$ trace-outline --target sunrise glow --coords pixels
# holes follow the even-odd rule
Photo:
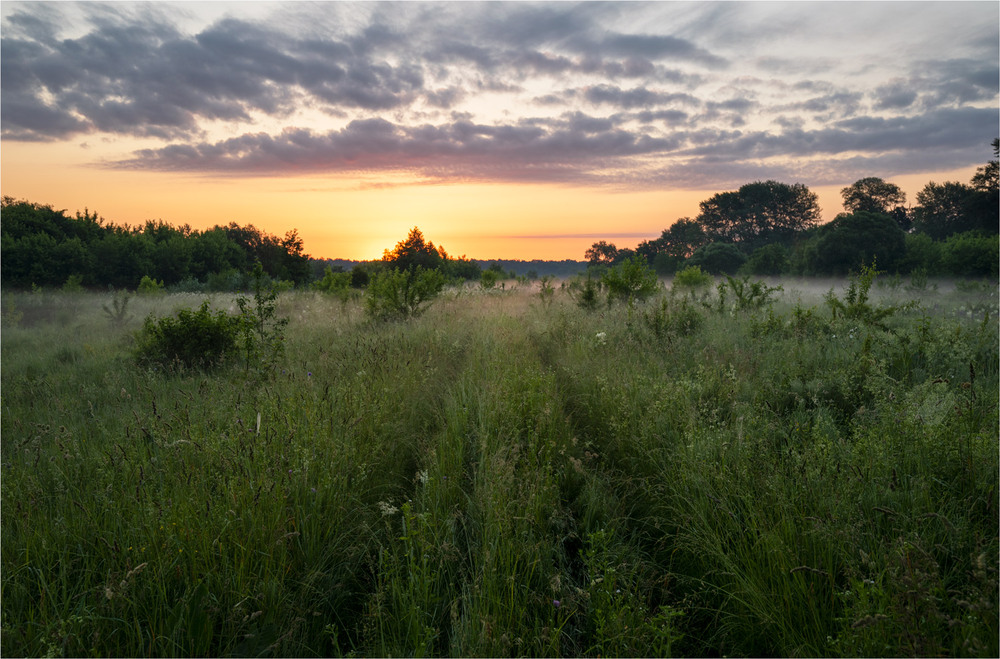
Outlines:
[[[152,218],[200,229],[237,221],[280,235],[296,228],[314,258],[376,259],[414,226],[452,254],[484,259],[581,259],[587,246],[602,238],[626,247],[655,236],[679,218],[697,215],[699,201],[748,182],[768,179],[804,183],[817,193],[825,220],[841,211],[839,189],[864,176],[880,176],[901,186],[910,204],[927,181],[966,180],[989,158],[998,123],[999,4],[993,3],[406,3],[391,6],[378,3],[2,3],[2,154],[0,172],[3,194],[74,211],[88,208],[114,223],[135,225]]]

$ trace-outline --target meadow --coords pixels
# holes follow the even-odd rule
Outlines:
[[[786,280],[768,295],[666,288],[647,301],[583,309],[564,288],[543,296],[535,285],[507,283],[504,290],[449,289],[419,318],[374,323],[359,302],[312,292],[281,292],[277,312],[287,319],[283,355],[266,378],[235,365],[202,373],[137,365],[133,336],[149,313],[162,316],[209,301],[213,309],[237,311],[232,294],[133,296],[123,311],[108,293],[3,293],[0,518],[2,569],[0,652],[5,656],[998,656],[998,330],[996,282],[911,282],[881,278],[865,300],[852,295],[847,281]]]

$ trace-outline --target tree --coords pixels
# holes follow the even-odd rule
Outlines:
[[[764,246],[754,251],[743,265],[739,269],[740,273],[756,275],[778,275],[783,274],[789,270],[790,265],[789,250],[780,244],[773,243]]]
[[[689,266],[698,266],[703,271],[710,274],[734,274],[743,264],[747,258],[741,250],[732,243],[715,242],[699,247],[686,262]]]
[[[649,268],[645,260],[639,255],[633,255],[604,273],[602,280],[608,292],[608,299],[609,303],[615,300],[631,302],[637,299],[644,299],[655,293],[659,288],[656,273]]]
[[[953,234],[981,228],[979,218],[972,211],[974,189],[959,182],[947,182],[943,184],[929,182],[916,196],[918,204],[914,211],[914,230],[925,233],[935,240],[942,240]],[[994,216],[993,223],[997,222]]]
[[[682,262],[693,254],[695,250],[707,243],[707,237],[701,225],[696,221],[687,217],[679,219],[668,228],[663,230],[660,237],[652,241],[642,241],[635,251],[642,256],[655,267],[656,271],[662,274],[672,274]]]
[[[589,261],[591,265],[610,265],[614,263],[618,256],[618,249],[614,244],[601,240],[593,244],[585,253],[585,258]]]
[[[991,193],[996,195],[1000,186],[1000,160],[996,160],[1000,157],[1000,138],[995,138],[991,145],[993,149],[994,159],[988,162],[985,166],[978,168],[971,181],[972,188],[978,192]]]
[[[413,227],[405,240],[399,242],[392,251],[384,250],[383,260],[388,266],[404,271],[413,271],[419,267],[426,269],[436,269],[443,265],[447,259],[447,254],[443,249],[435,248],[434,244],[425,240],[423,234],[417,227]]]
[[[700,204],[701,211],[697,219],[711,242],[736,243],[745,253],[771,242],[789,242],[795,233],[817,225],[820,215],[817,195],[802,184],[790,185],[771,180],[743,185],[738,191],[718,193]]]
[[[852,214],[843,213],[822,228],[807,248],[807,267],[813,271],[808,274],[822,274],[845,275],[875,261],[886,270],[893,270],[905,253],[905,234],[891,217],[885,214],[860,211]]]
[[[892,210],[905,204],[906,194],[896,185],[877,177],[867,177],[859,180],[849,186],[842,189],[841,194],[844,200],[843,205],[846,211],[853,213],[859,211],[876,213],[889,214]]]

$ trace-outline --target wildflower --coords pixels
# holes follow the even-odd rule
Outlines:
[[[560,600],[553,600],[553,605],[555,608],[559,608],[561,605],[561,604]]]
[[[606,345],[606,332],[601,331],[596,334],[596,338],[598,345]]]
[[[389,516],[394,514],[398,512],[398,508],[385,501],[378,502],[378,506],[383,516]]]
[[[312,372],[310,371],[308,372],[307,373],[307,377],[312,377]]]

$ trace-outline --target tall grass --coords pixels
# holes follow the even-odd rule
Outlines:
[[[314,293],[283,293],[277,313],[289,319],[284,355],[269,378],[249,378],[243,369],[164,372],[134,364],[131,337],[146,315],[197,307],[205,296],[133,297],[125,314],[110,315],[111,294],[3,294],[1,545],[3,655],[427,655],[640,656],[705,655],[996,655],[998,634],[997,433],[998,366],[995,286],[922,287],[920,306],[904,306],[913,291],[873,291],[868,303],[894,312],[836,318],[821,294],[803,292],[807,282],[783,282],[784,289],[759,306],[720,304],[717,298],[666,292],[647,302],[583,310],[564,292],[542,298],[532,290],[448,292],[421,317],[404,322],[372,323],[359,305]],[[233,296],[209,296],[212,308],[236,312]]]

